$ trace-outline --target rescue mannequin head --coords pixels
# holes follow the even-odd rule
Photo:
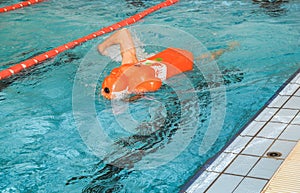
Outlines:
[[[108,99],[116,99],[123,98],[127,93],[128,86],[127,79],[126,75],[122,74],[119,76],[118,76],[115,74],[111,73],[110,75],[105,78],[102,84],[102,88],[101,92],[104,97]]]

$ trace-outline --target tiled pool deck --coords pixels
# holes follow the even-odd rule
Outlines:
[[[246,127],[214,161],[207,167],[198,172],[184,188],[181,192],[190,193],[257,193],[261,192],[264,187],[294,147],[300,138],[300,71],[296,75],[281,88],[279,92],[251,122]],[[278,157],[271,157],[267,155],[270,152],[280,152],[282,155]]]

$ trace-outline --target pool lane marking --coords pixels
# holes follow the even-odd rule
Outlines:
[[[14,71],[10,69],[9,70],[13,76],[14,72]]]
[[[78,39],[68,43],[55,48],[51,50],[34,57],[21,62],[4,70],[0,71],[0,80],[2,80],[10,77],[32,66],[34,66],[45,61],[50,58],[52,58],[65,51],[73,48],[89,40],[96,38],[95,34],[98,34],[100,36],[104,34],[109,33],[116,30],[120,28],[134,23],[140,20],[146,16],[160,9],[165,7],[170,6],[178,2],[180,0],[167,0],[163,2],[153,6],[143,11],[123,20],[117,23],[107,27],[105,27],[84,37]],[[34,0],[37,2],[43,1],[41,0]],[[32,3],[35,1],[31,0],[30,2]]]
[[[22,69],[26,69],[27,68],[26,64],[21,63],[23,64],[20,65],[24,68]]]
[[[3,7],[0,8],[0,13],[2,13],[15,10],[18,9],[28,6],[39,3],[44,1],[46,0],[27,0],[29,1],[25,1],[15,4]]]

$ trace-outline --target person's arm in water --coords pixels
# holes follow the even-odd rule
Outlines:
[[[212,60],[218,59],[221,55],[228,51],[230,51],[234,49],[235,47],[239,46],[239,43],[237,42],[233,42],[229,43],[227,48],[223,49],[220,49],[211,53],[207,54],[204,54],[195,58],[197,60],[205,59],[208,58]]]
[[[138,61],[137,57],[136,56],[136,52],[133,40],[131,35],[128,29],[124,28],[124,29],[118,31],[113,34],[109,37],[102,43],[98,45],[98,50],[101,54],[106,55],[106,48],[111,47],[109,46],[119,44],[122,58],[122,65],[124,64],[133,63],[137,63]]]

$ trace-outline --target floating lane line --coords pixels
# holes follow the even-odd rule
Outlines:
[[[46,0],[29,0],[27,1],[19,2],[19,3],[3,7],[0,8],[0,13],[8,12],[11,11],[22,8],[28,6],[39,3],[44,1]]]
[[[0,80],[2,80],[10,77],[16,74],[17,74],[25,69],[29,68],[43,62],[48,59],[52,58],[65,51],[73,48],[85,42],[100,36],[104,34],[109,33],[118,29],[125,26],[130,25],[140,20],[146,16],[160,9],[165,7],[170,6],[178,2],[180,0],[167,0],[147,9],[130,17],[112,25],[101,29],[88,35],[68,43],[55,48],[42,54],[21,62],[4,70],[0,71]],[[39,0],[34,0],[37,1]]]

